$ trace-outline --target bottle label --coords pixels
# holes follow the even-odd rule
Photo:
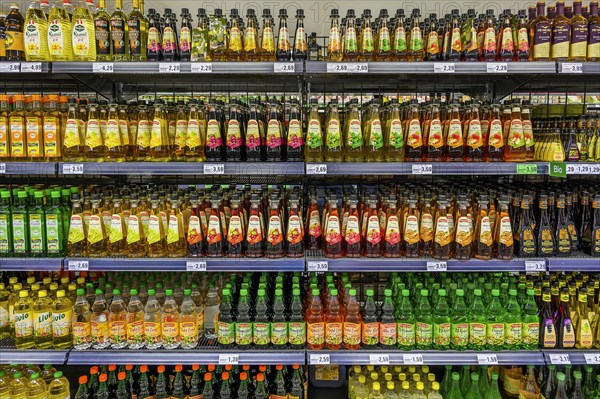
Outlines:
[[[9,156],[9,145],[8,124],[8,120],[4,117],[0,117],[0,157],[5,158]]]
[[[468,345],[469,341],[469,324],[465,323],[460,323],[456,324],[451,324],[451,341],[453,346],[460,347],[464,347]]]
[[[304,345],[306,341],[306,326],[304,322],[289,322],[288,325],[288,337],[290,345]]]
[[[437,324],[437,323],[433,325],[433,344],[440,346],[449,346],[451,338],[451,324],[447,323]]]
[[[124,321],[116,321],[112,322],[109,322],[110,339],[113,344],[117,344],[125,341],[127,337],[126,332],[126,325]]]
[[[161,222],[160,218],[156,215],[150,215],[148,222],[148,244],[153,244],[158,242],[162,240],[163,238],[161,226]]]
[[[26,156],[25,141],[25,134],[23,126],[24,119],[21,117],[11,116],[9,119],[11,139],[11,156],[20,158]]]
[[[269,218],[268,233],[267,240],[270,244],[275,245],[281,243],[283,240],[283,235],[281,221],[279,216],[272,216]]]
[[[469,131],[467,141],[467,145],[471,148],[475,149],[483,146],[483,139],[481,123],[479,120],[472,120],[469,124]]]
[[[142,236],[141,231],[140,221],[138,217],[134,215],[130,215],[128,219],[127,228],[127,244],[130,245],[136,243],[140,241]]]
[[[148,52],[157,53],[160,51],[161,47],[160,33],[158,29],[154,27],[152,27],[148,29],[148,33],[147,46]]]
[[[242,146],[242,140],[239,123],[237,120],[230,120],[227,127],[226,142],[226,146],[232,149]]]
[[[219,217],[215,215],[211,215],[209,219],[208,229],[207,236],[207,240],[208,244],[216,244],[221,242],[222,238],[221,231],[221,227]]]
[[[500,120],[496,119],[490,123],[489,136],[488,140],[489,146],[493,147],[497,149],[502,148],[504,145],[503,133],[502,128],[502,124]]]
[[[276,119],[272,119],[268,122],[267,133],[267,144],[269,148],[273,149],[282,145],[283,141],[281,136],[280,123]]]
[[[371,28],[369,27],[364,27],[362,30],[362,51],[365,52],[373,52],[374,50],[374,43],[373,32]]]
[[[397,244],[401,241],[400,236],[399,220],[397,216],[390,216],[387,221],[386,231],[385,236],[385,240],[388,244],[393,245]]]
[[[256,43],[256,32],[254,28],[252,27],[246,27],[244,37],[244,51],[247,52],[255,52],[257,48]]]
[[[91,342],[91,328],[90,323],[84,322],[73,322],[70,327],[72,327],[73,343],[76,346],[85,344]]]
[[[249,120],[247,125],[246,138],[246,145],[248,149],[253,149],[261,145],[261,140],[259,130],[259,125],[258,121],[254,120]]]
[[[183,233],[179,229],[179,221],[177,215],[170,215],[168,220],[167,237],[167,244],[172,244],[178,242]]]
[[[4,253],[8,252],[13,249],[10,244],[10,240],[8,226],[8,217],[4,214],[0,214],[0,252]],[[0,305],[0,312],[2,308]]]
[[[442,147],[444,143],[443,140],[443,136],[442,127],[441,123],[439,119],[433,119],[431,122],[429,131],[428,144],[429,147],[438,148]]]
[[[343,322],[343,339],[344,343],[348,345],[355,346],[359,345],[361,341],[361,325],[357,323]]]
[[[421,215],[420,237],[423,242],[433,241],[433,218],[431,214],[426,213]]]
[[[421,127],[419,119],[412,119],[409,124],[409,129],[407,141],[407,145],[415,149],[420,147],[423,145],[423,141]]]
[[[43,132],[44,156],[49,157],[57,157],[59,150],[58,146],[57,123],[57,119],[53,116],[44,116],[43,121]]]
[[[180,50],[182,53],[186,53],[190,52],[191,48],[191,33],[190,29],[186,26],[185,26],[181,28],[179,38],[179,46]]]
[[[441,246],[445,246],[449,244],[451,240],[450,233],[450,228],[448,219],[445,215],[437,219],[435,231],[435,242]]]
[[[341,146],[341,135],[339,125],[339,121],[334,119],[330,120],[327,126],[326,137],[326,143],[327,149],[339,149]]]
[[[406,219],[404,231],[404,241],[410,244],[417,244],[420,240],[418,220],[417,216],[409,215]]]
[[[533,148],[534,144],[534,138],[532,126],[532,122],[529,120],[524,120],[522,121],[523,133],[526,147],[531,148]]]
[[[271,53],[273,52],[275,48],[274,43],[274,36],[273,31],[271,27],[265,27],[267,28],[263,28],[263,32],[261,46],[261,50],[264,52]]]
[[[397,52],[402,52],[407,50],[406,32],[405,31],[404,27],[398,27],[395,29],[394,38],[394,50]]]
[[[43,126],[43,122],[37,117],[27,117],[26,120],[27,147],[27,155],[30,157],[35,157],[37,158],[42,156],[42,138],[40,133],[40,127]]]
[[[334,215],[330,215],[327,220],[325,238],[326,241],[331,245],[341,242],[342,239],[341,234],[339,218]]]
[[[531,323],[522,323],[522,336],[521,340],[524,345],[537,345],[539,338],[539,329],[540,325],[539,322],[535,322]]]
[[[493,242],[490,219],[487,215],[481,219],[481,220],[479,236],[479,242],[487,246],[492,246]]]
[[[504,337],[506,345],[520,345],[523,333],[523,327],[521,323],[506,323],[505,328],[505,337]]]
[[[456,235],[455,242],[462,246],[466,246],[472,243],[472,223],[470,219],[465,216],[460,216],[457,222]]]
[[[422,51],[424,46],[423,38],[421,29],[418,27],[414,27],[411,29],[410,42],[410,49],[413,53],[414,52]]]
[[[110,31],[113,50],[113,55],[126,55],[126,48],[125,41],[126,37],[125,28],[125,21],[121,19],[111,19],[110,23],[111,25],[111,29]]]
[[[557,342],[556,331],[554,323],[552,319],[546,319],[544,324],[543,341],[543,348],[552,348],[556,347]]]
[[[260,218],[256,215],[251,215],[249,219],[248,226],[247,240],[249,244],[257,244],[263,240],[262,225],[261,226]]]
[[[380,326],[379,343],[383,345],[390,346],[395,346],[397,342],[397,323],[381,323]]]
[[[403,134],[402,123],[400,119],[394,119],[390,122],[389,141],[389,145],[391,148],[398,149],[404,147],[404,139]]]
[[[348,129],[347,146],[352,149],[361,148],[363,145],[363,137],[362,133],[361,124],[358,119],[349,120]]]
[[[587,315],[583,316],[580,316],[580,320],[578,324],[578,348],[583,349],[588,349],[592,347],[593,339],[593,331],[589,319],[585,317],[590,317]]]
[[[235,341],[237,345],[248,345],[252,344],[253,338],[253,334],[252,323],[248,322],[242,323],[239,322],[235,324]]]
[[[397,327],[397,341],[400,346],[409,347],[415,344],[416,335],[415,325],[410,323],[406,323],[400,322]]]
[[[302,146],[304,144],[303,139],[302,131],[300,122],[296,119],[291,119],[288,124],[288,147],[295,149]]]
[[[501,347],[504,343],[504,323],[491,323],[487,324],[486,331],[486,336],[488,345],[494,347]]]
[[[27,249],[26,228],[25,215],[21,214],[13,214],[12,220],[13,240],[13,251],[16,253],[26,253]]]
[[[68,23],[64,21],[60,20],[49,20],[48,23],[48,49],[51,56],[64,56],[66,51],[65,41],[67,33],[62,31],[64,30],[60,27],[64,25],[66,30]]]
[[[193,346],[197,345],[198,341],[198,326],[196,321],[186,321],[180,323],[180,336],[181,344],[185,346]]]
[[[113,214],[111,217],[109,239],[111,243],[116,243],[114,242],[122,241],[124,237],[123,230],[123,220],[120,214]]]
[[[552,29],[552,58],[566,58],[569,56],[570,36],[570,26],[568,23],[555,26]]]
[[[28,56],[40,56],[42,53],[42,40],[46,41],[46,38],[42,39],[42,35],[39,24],[37,20],[31,19],[25,24],[24,33],[24,41],[25,51]]]
[[[52,336],[52,315],[50,311],[38,312],[34,311],[34,336],[37,338],[48,337]]]
[[[429,33],[428,38],[427,49],[427,53],[431,55],[435,55],[440,53],[439,44],[439,38],[437,32],[433,31]]]
[[[229,38],[229,50],[235,52],[241,52],[243,48],[242,37],[241,31],[237,27],[233,27],[230,29]]]
[[[460,120],[456,119],[452,119],[450,123],[447,141],[448,146],[452,148],[457,148],[463,146],[463,141],[462,126]]]
[[[253,322],[253,341],[255,345],[267,345],[270,343],[271,327],[270,323],[266,322]]]
[[[181,151],[185,148],[186,144],[187,128],[187,120],[179,120],[176,122],[175,137],[175,148]]]
[[[63,140],[65,148],[70,148],[81,145],[81,142],[79,132],[79,125],[77,120],[73,119],[67,119],[65,127],[64,142]]]
[[[588,29],[588,24],[582,21],[572,24],[571,29],[570,57],[574,57],[581,58],[585,59],[587,55]]]
[[[512,28],[508,27],[503,29],[502,33],[501,52],[510,52],[514,51],[514,39],[513,37]]]
[[[558,327],[563,329],[562,340],[562,348],[572,348],[575,344],[575,328],[570,318],[565,318],[562,326]]]
[[[207,131],[206,135],[207,135],[206,145],[211,149],[215,149],[221,147],[222,143],[222,140],[220,132],[219,123],[217,120],[212,119],[207,122]]]
[[[44,215],[38,214],[33,213],[29,215],[30,246],[30,250],[32,253],[36,253],[40,254],[44,252],[44,234],[43,225],[44,223],[42,219]]]
[[[91,335],[91,339],[92,345],[99,345],[103,344],[107,341],[109,334],[109,327],[108,322],[98,322],[90,321]]]
[[[550,59],[551,32],[551,24],[546,21],[541,21],[535,25],[534,31],[533,46],[533,59]]]
[[[136,345],[144,342],[144,322],[140,320],[141,321],[135,321],[127,323],[127,341],[130,345],[132,344]]]
[[[202,127],[202,132],[204,129],[204,121],[194,119],[190,119],[187,124],[186,136],[185,140],[186,146],[190,149],[197,149],[201,146],[202,142],[201,133],[201,125]]]
[[[512,246],[514,242],[513,239],[512,228],[510,218],[507,216],[502,217],[500,221],[499,240],[500,243],[506,246]]]
[[[320,345],[324,344],[325,340],[325,326],[323,322],[312,323],[308,322],[307,325],[307,343],[310,345]]]
[[[128,29],[130,55],[141,55],[141,44],[140,23],[140,19],[127,20]]]
[[[517,49],[519,53],[526,54],[529,52],[529,43],[528,30],[525,28],[520,28],[517,33]]]
[[[591,21],[589,25],[588,47],[587,52],[588,59],[596,59],[600,58],[600,22]]]
[[[383,147],[384,142],[381,124],[381,120],[377,119],[371,122],[370,136],[369,141],[369,147],[373,150],[377,150]]]
[[[481,323],[469,323],[469,344],[474,346],[479,347],[486,345],[486,325]],[[503,329],[502,333],[503,335]],[[503,328],[503,324],[502,327]]]
[[[510,122],[510,128],[508,138],[508,145],[515,149],[522,147],[526,144],[525,143],[522,120],[515,119]]]
[[[153,345],[157,343],[161,340],[161,333],[162,327],[160,322],[144,322],[144,330],[145,340],[147,345]]]
[[[23,313],[14,311],[14,315],[15,335],[17,338],[33,336],[34,332],[34,326],[33,313],[29,311]]]
[[[237,216],[231,216],[228,229],[227,240],[229,244],[234,245],[238,244],[242,242],[244,238],[242,222],[240,217],[236,215]]]
[[[22,32],[14,30],[5,30],[5,50],[4,54],[6,54],[6,51],[12,50],[13,51],[24,51],[24,41]]]
[[[367,230],[366,237],[367,241],[373,245],[377,244],[382,241],[379,219],[377,216],[370,216],[368,220]]]
[[[122,138],[120,133],[118,121],[113,119],[114,120],[108,120],[107,123],[105,132],[104,137],[105,135],[105,143],[108,149],[116,148],[123,145]]]
[[[274,345],[286,345],[288,342],[288,323],[284,322],[271,322],[271,343]]]
[[[303,239],[303,233],[302,224],[299,217],[296,215],[290,215],[288,222],[288,226],[286,238],[289,244],[296,244],[300,243]]]
[[[377,345],[379,341],[379,337],[380,325],[378,322],[373,322],[369,323],[362,323],[362,343],[365,345]]]
[[[77,19],[73,21],[72,38],[73,55],[77,56],[91,56],[90,51],[91,38],[94,32],[89,32],[85,23],[82,19]]]
[[[378,43],[377,50],[378,48],[378,53],[388,53],[391,49],[391,40],[389,30],[387,26],[381,26],[378,33]]]
[[[165,346],[169,346],[175,344],[179,339],[180,328],[179,327],[179,323],[175,322],[162,322],[162,339]]]
[[[417,322],[415,326],[415,336],[417,345],[430,345],[433,341],[433,325],[426,323],[421,323]]]
[[[101,132],[100,125],[99,121],[95,119],[92,119],[87,122],[86,129],[85,141],[85,145],[91,149],[99,147],[103,145],[103,133]]]
[[[458,27],[454,28],[453,28],[452,32],[451,41],[451,47],[454,52],[461,52],[462,50],[461,29]]]
[[[96,48],[98,55],[110,55],[111,51],[110,36],[110,32],[109,21],[102,19],[95,19],[95,32]]]
[[[343,323],[339,322],[329,322],[325,324],[325,340],[326,344],[335,345],[341,345],[343,340]]]
[[[310,236],[317,238],[321,236],[322,234],[321,224],[318,210],[314,210],[310,212],[309,223],[309,232]]]
[[[172,28],[170,27],[166,27],[163,29],[162,46],[163,52],[174,52],[176,49],[176,45],[175,34]]]
[[[344,53],[353,53],[357,52],[358,48],[358,45],[356,32],[356,28],[352,27],[348,27],[350,28],[347,28],[345,33],[343,36],[344,42],[343,49]]]
[[[71,215],[70,222],[68,238],[68,243],[73,244],[83,241],[85,237],[83,219],[80,214]]]
[[[322,138],[321,125],[319,120],[313,119],[308,122],[307,135],[307,144],[309,148],[313,149],[318,148],[322,146],[323,142]]]

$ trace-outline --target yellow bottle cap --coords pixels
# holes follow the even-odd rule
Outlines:
[[[19,292],[19,296],[20,298],[24,298],[28,297],[29,294],[28,293],[26,290],[22,290]]]

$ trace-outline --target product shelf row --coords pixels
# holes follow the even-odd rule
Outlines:
[[[391,163],[380,162],[338,163],[270,162],[57,162],[0,162],[0,175],[44,175],[65,176],[69,175],[182,176],[214,176],[218,175],[249,176],[257,175],[268,176],[291,176],[314,175],[324,176],[363,175],[471,175],[475,176],[488,175],[539,175],[562,176],[589,175],[600,176],[600,162],[527,162],[523,163],[505,162],[477,162],[413,162]]]
[[[70,271],[93,271],[102,272],[123,271],[146,272],[154,271],[167,272],[201,271],[216,272],[337,272],[462,272],[558,272],[563,271],[600,272],[600,259],[579,254],[565,258],[536,258],[530,259],[516,258],[509,260],[455,260],[441,261],[433,259],[419,258],[347,258],[329,259],[308,253],[307,257],[270,259],[266,258],[103,258],[0,258],[0,271],[59,271],[63,269]]]
[[[0,62],[0,73],[46,73],[89,74],[95,73],[106,74],[194,74],[202,75],[243,73],[248,74],[300,74],[304,73],[315,74],[347,74],[351,73],[366,74],[427,74],[431,73],[486,74],[600,74],[600,63],[596,62],[430,62],[324,62],[320,61],[294,62],[13,62]]]
[[[251,365],[268,364],[298,364],[321,365],[333,364],[344,365],[448,365],[537,365],[552,364],[595,365],[600,364],[600,351],[593,349],[586,350],[482,351],[435,351],[357,350],[320,351],[304,350],[238,350],[232,349],[188,350],[91,350],[87,351],[65,350],[25,350],[3,349],[0,355],[0,364],[17,363],[21,364],[40,363],[49,363],[57,365],[148,364],[247,364]]]

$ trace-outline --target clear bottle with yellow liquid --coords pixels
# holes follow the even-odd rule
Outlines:
[[[263,28],[261,42],[261,47],[259,52],[261,61],[267,62],[276,60],[275,43],[273,23],[271,15],[270,9],[265,8],[263,11]]]
[[[49,61],[48,46],[48,22],[44,13],[41,9],[39,0],[33,0],[30,4],[25,16],[25,22],[23,32],[24,39],[25,59],[28,61]]]
[[[27,150],[27,158],[31,161],[43,161],[44,155],[43,132],[43,125],[44,113],[41,108],[41,96],[36,94],[31,96],[31,111],[27,113],[26,122]]]
[[[16,303],[19,301],[19,294],[22,289],[22,284],[15,281],[19,280],[15,277],[10,279],[9,278],[9,283],[12,287],[12,291],[8,298],[8,304],[9,326],[11,331],[11,335],[14,336],[15,330],[15,324],[14,311]]]
[[[328,113],[324,128],[325,144],[324,158],[329,162],[342,162],[344,158],[344,142],[342,132],[342,128],[339,111],[337,98],[335,98],[330,101]]]
[[[15,334],[15,345],[18,350],[35,348],[34,335],[34,324],[33,305],[32,301],[29,297],[29,293],[22,289],[19,293],[19,298],[14,305],[13,311]]]
[[[149,113],[145,102],[141,102],[138,106],[137,125],[137,131],[135,137],[133,137],[134,143],[133,158],[138,161],[146,161],[148,160],[150,144],[150,137],[152,121],[149,118]]]
[[[81,257],[87,255],[86,237],[87,239],[87,226],[84,220],[83,210],[81,204],[81,200],[78,194],[73,194],[71,199],[72,203],[71,216],[70,216],[68,236],[67,249],[68,256],[73,257]]]
[[[97,54],[96,49],[95,30],[94,19],[86,3],[80,1],[76,6],[73,14],[72,23],[72,39],[73,59],[74,61],[89,62],[96,61]]]
[[[79,118],[77,110],[77,104],[75,99],[68,99],[68,110],[66,116],[63,120],[62,127],[64,134],[62,142],[62,153],[65,161],[81,161],[84,156],[84,145],[85,141],[84,137],[85,129],[80,129],[83,123]]]
[[[34,333],[34,345],[36,349],[46,349],[51,348],[53,343],[52,334],[52,307],[53,303],[52,300],[48,295],[46,290],[40,290],[37,294],[37,298],[33,303]]]
[[[167,117],[165,110],[164,100],[158,98],[154,103],[153,117],[150,134],[150,141],[149,158],[156,162],[164,162],[170,160],[170,141],[168,132]]]
[[[92,194],[92,206],[87,235],[87,254],[92,257],[103,257],[107,255],[106,244],[106,234],[105,227],[102,216],[100,201],[100,196],[97,194]]]
[[[101,121],[99,111],[99,106],[97,100],[91,100],[88,108],[87,121],[85,124],[84,147],[83,153],[85,158],[91,161],[102,161],[106,155],[106,147],[101,129]]]
[[[68,379],[64,377],[62,371],[58,371],[54,374],[54,378],[49,385],[48,390],[48,399],[65,399],[70,397],[70,387]]]
[[[171,208],[168,213],[167,242],[167,250],[168,256],[173,258],[184,257],[187,255],[187,242],[185,238],[183,223],[183,217],[178,205],[178,199],[176,194],[171,194]]]
[[[140,206],[140,201],[137,193],[132,193],[130,198],[131,206],[130,214],[127,221],[126,250],[125,250],[129,257],[139,258],[147,256],[147,246],[142,217],[143,207]]]
[[[131,289],[130,292],[131,297],[127,305],[126,312],[127,336],[127,342],[129,349],[135,350],[143,348],[145,344],[144,325],[144,306],[140,300],[137,289]]]
[[[10,140],[10,152],[12,160],[17,161],[24,161],[27,157],[27,147],[26,122],[26,113],[24,109],[24,96],[19,94],[13,96],[13,110],[10,114],[9,118]]]
[[[65,290],[59,290],[56,294],[56,298],[52,307],[52,325],[53,347],[56,349],[63,349],[70,348],[73,343],[72,330],[72,317],[73,313],[72,308],[72,303],[66,295]]]
[[[133,144],[132,131],[130,128],[130,122],[128,112],[127,102],[124,100],[119,100],[118,106],[119,130],[123,144],[125,153],[125,160],[131,160],[133,155]]]
[[[323,153],[324,147],[323,132],[321,126],[318,101],[315,97],[310,100],[310,109],[308,118],[306,138],[305,159],[308,162],[321,162],[325,158]]]
[[[66,9],[55,2],[52,6],[52,8],[48,17],[48,47],[49,57],[51,61],[73,61],[72,42],[72,24]]]
[[[43,117],[43,146],[44,160],[47,162],[55,162],[61,160],[62,156],[62,126],[60,113],[58,110],[58,95],[48,95],[47,109]]]
[[[126,254],[126,231],[123,210],[123,203],[120,194],[116,193],[113,197],[112,212],[110,224],[110,229],[108,235],[108,252],[113,256],[122,256]]]
[[[10,394],[7,398],[14,399],[27,399],[27,386],[28,380],[27,375],[25,375],[21,372],[17,372],[13,374],[13,378],[10,384]]]
[[[45,381],[43,380],[38,372],[34,372],[31,376],[29,381],[27,385],[27,399],[47,399],[47,387]]]
[[[9,99],[8,95],[4,94],[0,94],[0,161],[5,161],[10,160],[11,151],[10,146],[10,131],[9,116],[10,112]]]
[[[151,208],[149,214],[147,239],[148,243],[148,256],[152,258],[158,258],[166,256],[166,246],[165,227],[163,224],[161,217],[161,211],[159,207],[159,201],[158,194],[154,193],[150,195]]]
[[[130,61],[130,45],[128,31],[128,18],[122,10],[122,0],[115,0],[114,5],[114,11],[110,18],[110,31],[113,60],[118,61]]]
[[[191,99],[188,104],[190,108],[189,111],[189,118],[187,124],[186,146],[185,153],[186,159],[189,161],[203,162],[205,160],[204,149],[205,144],[204,139],[206,135],[206,127],[205,116],[202,107],[202,103],[199,104],[197,100]]]
[[[9,319],[9,312],[8,301],[10,294],[6,288],[4,283],[0,283],[0,339],[4,339],[11,336],[10,324]]]
[[[365,122],[365,141],[366,145],[365,158],[366,162],[381,162],[384,160],[385,146],[385,142],[383,132],[383,125],[380,114],[380,109],[381,103],[380,99],[375,99],[373,103],[369,108],[368,113],[369,116]]]
[[[345,124],[345,142],[346,146],[345,153],[345,160],[348,162],[364,162],[364,141],[360,113],[358,106],[358,99],[354,98],[350,102],[350,108]]]
[[[128,17],[127,23],[128,27],[129,44],[129,48],[131,61],[147,61],[147,49],[145,44],[147,43],[148,21],[140,9],[138,0],[132,0],[132,10]]]
[[[106,160],[114,162],[121,162],[125,161],[126,151],[120,127],[120,122],[118,112],[118,106],[115,102],[108,105],[108,114],[106,126],[106,130],[104,136],[104,143],[106,147]]]

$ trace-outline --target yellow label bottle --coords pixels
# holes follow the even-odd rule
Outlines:
[[[53,343],[52,326],[52,299],[48,297],[46,290],[41,290],[37,293],[38,297],[33,304],[34,336],[35,349],[47,349],[51,347]]]
[[[43,119],[43,132],[44,160],[49,162],[61,160],[62,156],[62,130],[61,117],[57,107],[58,107],[58,95],[50,95],[48,98],[47,110],[44,114]]]
[[[75,8],[72,21],[72,37],[73,59],[75,61],[96,61],[97,56],[95,35],[94,20],[87,5],[82,2]]]
[[[20,350],[25,349],[30,349],[34,347],[34,328],[33,305],[27,291],[21,290],[19,293],[19,300],[14,304],[13,313],[15,333],[15,342],[16,348]]]
[[[67,298],[64,290],[59,290],[56,294],[56,299],[52,307],[52,324],[53,346],[54,348],[59,349],[70,348],[73,343],[72,330],[72,318],[73,314],[71,301]]]
[[[48,21],[48,49],[51,62],[52,61],[71,61],[73,58],[71,39],[72,33],[71,22],[66,10],[55,3],[49,14]]]
[[[27,145],[25,124],[26,116],[24,109],[24,95],[14,95],[13,100],[14,106],[13,110],[10,114],[9,120],[10,140],[11,158],[17,161],[22,160],[20,161],[26,160],[27,154]]]
[[[48,38],[48,23],[43,12],[39,7],[39,2],[32,2],[25,16],[25,22],[23,31],[25,56],[27,61],[48,61],[49,59],[47,42]]]

